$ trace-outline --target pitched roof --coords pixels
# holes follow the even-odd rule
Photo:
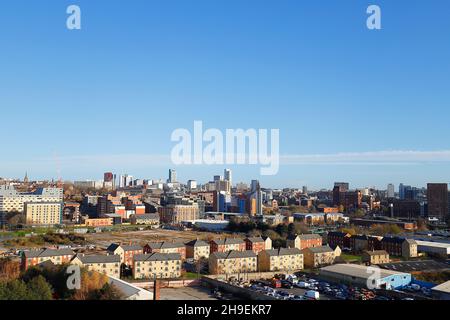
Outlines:
[[[242,239],[234,238],[226,238],[222,239],[216,239],[211,241],[214,242],[218,245],[225,245],[238,244],[242,244],[243,242],[243,240]]]
[[[114,252],[117,248],[121,247],[124,251],[132,251],[143,250],[142,246],[136,245],[121,245],[116,243],[112,243],[107,249],[107,251]]]
[[[383,237],[383,240],[382,238],[381,242],[398,243],[402,243],[406,240],[405,239],[397,237]]]
[[[246,240],[253,243],[264,242],[266,241],[261,237],[247,237]]]
[[[320,235],[316,234],[302,234],[297,236],[301,239],[299,240],[309,240],[322,239],[322,237]]]
[[[278,248],[280,249],[276,249],[261,251],[261,253],[266,253],[270,256],[279,256],[292,255],[296,255],[301,254],[301,251],[297,248]]]
[[[334,250],[330,247],[327,245],[323,246],[317,247],[312,247],[304,249],[304,250],[308,250],[312,252],[313,253],[321,253],[334,252]]]
[[[251,250],[241,251],[237,251],[233,250],[232,251],[224,252],[215,252],[211,255],[214,256],[218,259],[226,259],[245,258],[255,258],[258,256]]]
[[[388,252],[384,250],[378,250],[370,251],[368,250],[363,252],[371,256],[380,255],[388,255]]]
[[[75,255],[74,251],[70,249],[50,249],[44,248],[46,249],[35,250],[25,251],[24,254],[26,258],[38,258],[51,257],[58,256]]]
[[[328,236],[338,236],[342,237],[347,236],[351,236],[347,233],[334,231],[332,232],[328,232]]]
[[[167,241],[163,242],[154,242],[148,243],[148,246],[153,249],[165,249],[180,248],[184,247],[184,245],[183,243],[175,242],[170,242]]]
[[[148,261],[166,261],[177,260],[181,260],[181,255],[178,253],[152,253],[148,254],[139,254],[134,256],[134,261],[141,261],[139,262]]]
[[[109,263],[120,263],[120,256],[118,255],[77,255],[76,257],[84,264]]]
[[[207,242],[197,239],[190,241],[185,244],[187,246],[194,247],[198,247],[205,246],[209,247],[209,244]]]

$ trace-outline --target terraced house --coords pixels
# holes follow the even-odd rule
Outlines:
[[[333,264],[335,259],[335,251],[327,245],[326,246],[307,248],[302,251],[304,259],[304,263],[305,267],[310,268],[314,268],[326,265]]]
[[[46,261],[50,261],[54,264],[59,265],[67,263],[70,263],[75,254],[71,249],[42,249],[38,250],[23,251],[21,258],[21,264],[22,270],[26,270],[30,267],[35,266],[42,263]]]
[[[210,252],[210,247],[208,243],[207,242],[196,239],[186,243],[185,245],[186,249],[186,258],[188,258],[196,260],[196,261],[203,258],[209,258]]]
[[[396,237],[384,237],[381,241],[381,248],[386,251],[393,256],[401,256],[406,258],[417,257],[417,243],[415,240]]]
[[[265,240],[261,237],[246,237],[248,238],[244,239],[246,247],[246,250],[251,250],[257,254],[262,251],[268,249],[272,249],[272,242],[270,238],[268,236]],[[270,248],[267,248],[267,246],[270,246]]]
[[[139,254],[134,257],[133,274],[133,279],[154,279],[158,278],[162,279],[175,278],[179,278],[181,274],[182,261],[179,253],[151,253],[149,254]]]
[[[133,266],[133,259],[135,255],[139,254],[143,254],[143,247],[142,247],[138,245],[122,245],[113,243],[107,248],[107,252],[112,255],[119,255],[121,259],[121,263],[131,267]]]
[[[258,269],[260,272],[277,271],[283,271],[290,272],[302,270],[304,266],[303,255],[298,248],[278,248],[280,249],[266,250],[259,252],[258,257]]]
[[[78,254],[72,259],[71,263],[79,266],[87,268],[89,270],[94,271],[108,275],[113,277],[120,278],[120,271],[121,259],[119,255],[90,255]]]
[[[226,238],[222,239],[217,239],[210,241],[210,253],[218,252],[237,251],[244,251],[246,250],[246,246],[245,242],[241,239],[233,238]]]
[[[144,254],[157,253],[176,253],[180,254],[182,260],[186,260],[186,248],[184,244],[185,243],[174,242],[170,242],[167,241],[163,242],[156,242],[148,243],[148,244],[144,246]]]
[[[249,250],[239,251],[217,252],[210,254],[209,261],[209,274],[233,274],[251,272],[256,272],[258,267],[257,262],[257,255],[253,251]]]
[[[287,241],[287,247],[290,248],[296,248],[302,250],[306,248],[322,246],[322,238],[320,235],[314,234],[303,234],[301,235],[292,235],[288,236]]]

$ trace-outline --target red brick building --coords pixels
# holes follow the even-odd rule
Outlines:
[[[237,251],[245,251],[246,249],[246,244],[242,239],[230,238],[225,238],[223,239],[218,239],[210,241],[210,253],[218,252]]]
[[[185,243],[167,242],[156,242],[152,243],[149,243],[144,246],[143,251],[144,249],[144,254],[155,253],[178,253],[181,255],[181,259],[184,260],[186,259],[186,248],[184,244]]]
[[[246,250],[250,250],[257,254],[262,251],[266,249],[266,244],[263,238],[259,237],[246,237],[248,238],[244,239],[246,247]]]
[[[37,250],[23,251],[21,258],[21,266],[22,270],[26,270],[31,267],[35,266],[47,261],[51,261],[54,264],[59,265],[69,263],[76,253],[70,249],[41,249]]]
[[[327,235],[327,239],[328,245],[334,248],[334,247],[338,246],[342,249],[346,248],[350,248],[350,241],[351,235],[347,233],[339,232],[329,232]]]

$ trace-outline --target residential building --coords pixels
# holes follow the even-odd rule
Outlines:
[[[185,244],[186,250],[186,258],[190,259],[194,259],[195,261],[199,260],[203,258],[209,258],[210,252],[210,246],[207,242],[196,239],[191,241],[190,241]]]
[[[350,248],[350,240],[351,236],[349,233],[337,232],[328,232],[327,237],[327,244],[333,247],[338,246],[342,249]]]
[[[363,252],[362,257],[362,261],[368,264],[375,265],[379,264],[388,263],[390,262],[389,254],[388,252],[384,250],[380,250],[372,251],[367,250]]]
[[[161,223],[175,224],[179,224],[184,221],[188,221],[195,220],[199,219],[199,208],[197,203],[193,203],[188,205],[175,205],[173,204],[158,208],[158,212],[160,216]]]
[[[335,257],[335,252],[330,246],[326,245],[327,246],[314,247],[306,248],[301,251],[303,255],[304,262],[304,266],[308,268],[316,268],[321,266],[330,264],[334,263]]]
[[[59,203],[63,202],[63,188],[40,188],[33,192],[18,192],[13,186],[9,185],[0,185],[0,225],[6,224],[6,214],[15,212],[20,213],[24,213],[25,203],[35,203],[44,202],[55,203]]]
[[[76,253],[70,249],[50,249],[46,248],[44,249],[23,251],[21,255],[21,266],[22,270],[26,270],[31,267],[35,266],[47,261],[51,261],[53,264],[58,265],[69,263]]]
[[[103,218],[93,218],[85,219],[84,223],[86,227],[105,227],[112,226],[113,224],[113,218],[110,218],[107,217]]]
[[[72,259],[71,263],[79,266],[84,267],[91,271],[94,271],[108,275],[113,277],[120,278],[120,273],[121,257],[118,255],[90,255],[78,254]]]
[[[258,255],[258,270],[261,272],[265,272],[269,271],[274,272],[276,271],[291,272],[302,270],[304,266],[303,255],[298,248],[278,248],[280,249],[266,250],[260,251]]]
[[[218,252],[237,251],[244,251],[246,250],[246,246],[245,242],[241,239],[233,238],[226,238],[222,239],[215,239],[210,241],[210,253]]]
[[[144,246],[144,254],[155,253],[178,253],[183,261],[184,260],[186,259],[186,248],[184,244],[180,242],[173,242],[165,241],[163,242],[153,242],[149,243]]]
[[[364,252],[362,251],[368,250],[368,237],[365,235],[352,235],[350,238],[350,248],[352,252],[357,253]]]
[[[322,246],[322,238],[320,235],[314,234],[303,234],[301,235],[292,235],[288,236],[287,241],[287,247],[290,248],[296,248],[302,250],[306,248],[313,247],[317,247]]]
[[[242,273],[257,272],[258,265],[257,264],[257,255],[253,251],[249,250],[243,251],[214,252],[210,254],[209,261],[209,274],[235,274]]]
[[[61,202],[25,202],[24,205],[24,212],[25,216],[26,224],[35,226],[40,225],[56,225],[62,223],[63,203]]]
[[[383,250],[387,251],[390,255],[395,256],[401,256],[406,258],[417,257],[417,243],[415,240],[396,237],[384,237],[381,241],[381,246]]]
[[[143,248],[142,246],[129,244],[130,245],[123,245],[115,243],[113,243],[107,248],[107,252],[112,255],[119,255],[121,259],[121,263],[131,267],[133,266],[133,259],[135,255],[139,254],[143,254]]]
[[[325,214],[323,213],[294,213],[293,215],[294,219],[300,222],[303,222],[309,225],[312,225],[325,224]]]
[[[248,237],[244,239],[246,247],[246,250],[250,250],[257,254],[261,251],[265,250],[266,244],[265,240],[261,237]]]
[[[179,253],[164,253],[152,252],[154,253],[136,255],[134,258],[133,275],[133,279],[158,279],[179,278],[181,275],[182,260]]]
[[[160,224],[160,221],[159,214],[153,213],[149,213],[151,214],[143,214],[137,215],[135,214],[130,216],[130,222],[134,225],[143,225],[150,226],[154,228],[159,228]]]

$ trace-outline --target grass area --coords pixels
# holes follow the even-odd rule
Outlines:
[[[362,260],[362,256],[349,254],[347,253],[342,253],[340,257],[343,260],[347,262],[361,262]]]
[[[196,273],[190,272],[186,272],[183,276],[184,279],[195,280],[193,279],[198,279],[198,274]],[[201,275],[200,276],[201,278]]]
[[[49,244],[52,245],[64,245],[75,244],[82,245],[86,244],[85,238],[77,235],[72,235],[54,234],[46,234],[34,235],[30,237],[21,237],[8,240],[4,241],[4,245],[10,247],[37,247]]]

